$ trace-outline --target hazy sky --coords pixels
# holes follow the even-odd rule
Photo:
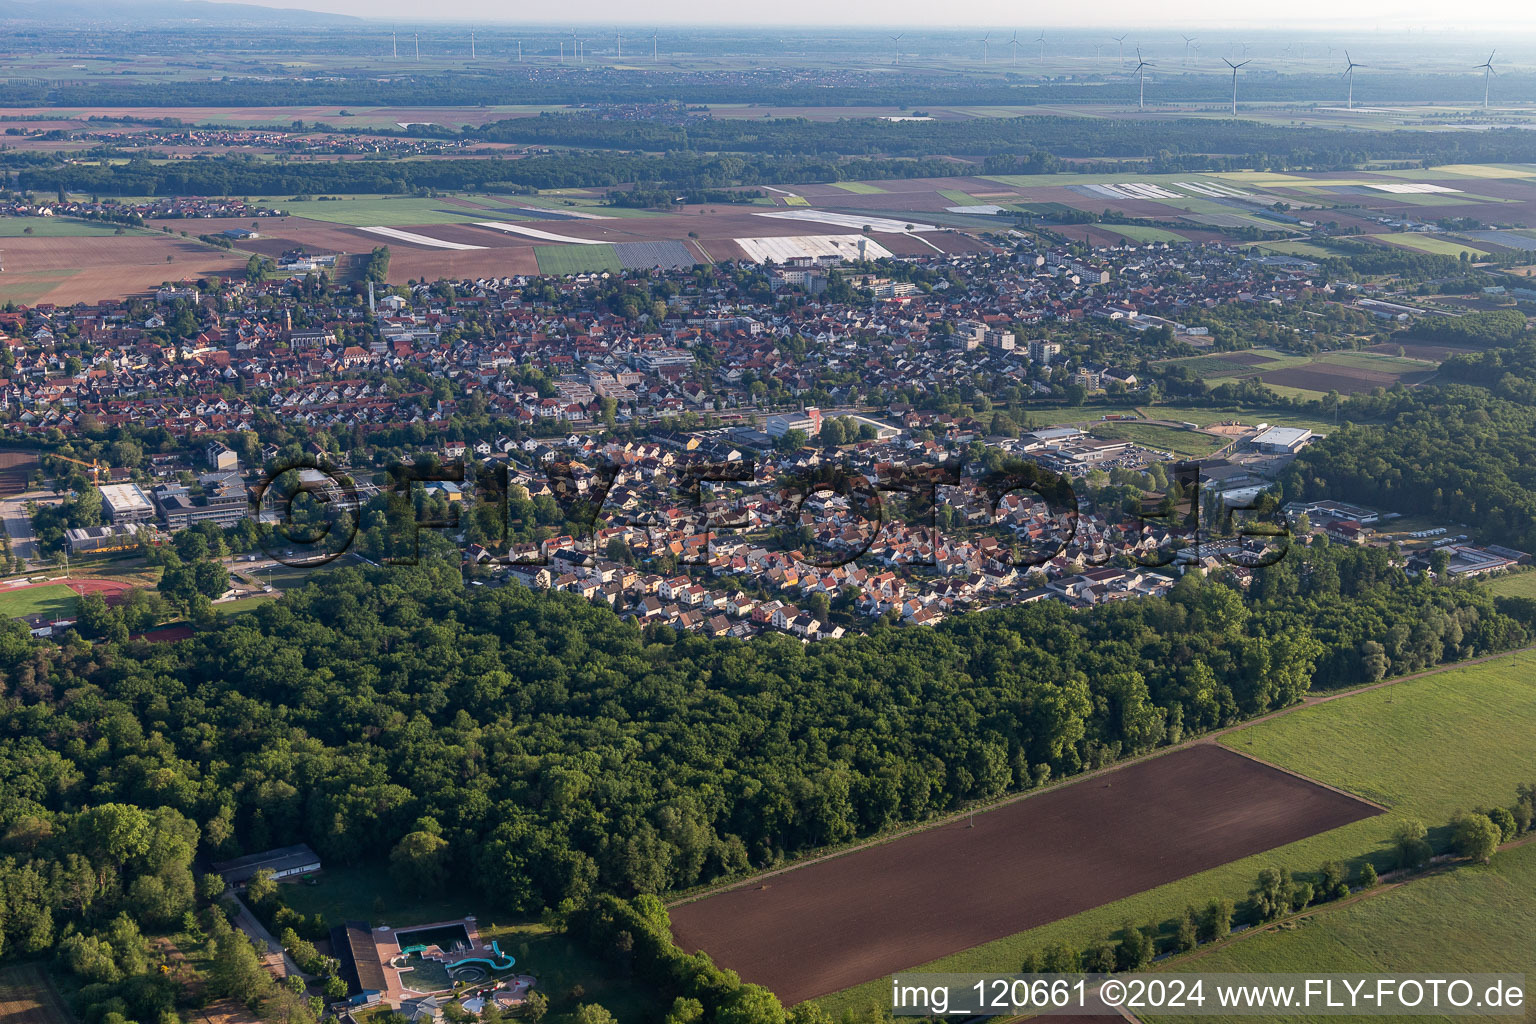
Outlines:
[[[1237,5],[1229,0],[1118,0],[1023,7],[1015,0],[966,0],[937,7],[929,0],[778,0],[773,5],[708,2],[704,0],[590,0],[558,11],[546,5],[513,5],[499,0],[457,0],[425,6],[418,0],[243,0],[276,7],[297,7],[369,18],[421,21],[470,20],[485,22],[722,24],[778,26],[811,24],[953,28],[962,25],[1041,25],[1059,27],[1197,28],[1239,26],[1287,31],[1372,30],[1451,30],[1484,38],[1507,38],[1510,33],[1536,32],[1536,4],[1526,0],[1481,0],[1465,5],[1433,0],[1287,0],[1282,4]]]

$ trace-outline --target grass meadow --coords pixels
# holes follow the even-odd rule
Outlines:
[[[1289,924],[1247,937],[1198,957],[1177,962],[1171,969],[1206,972],[1347,973],[1446,973],[1515,972],[1536,975],[1536,875],[1536,844],[1527,844],[1498,853],[1490,865],[1463,865],[1398,885],[1342,906],[1324,907]],[[1329,1019],[1322,1016],[1287,1015],[1284,1020],[1298,1024]],[[1528,1008],[1524,1014],[1502,1019],[1536,1021],[1536,1009]],[[1167,1023],[1185,1019],[1173,1015],[1148,1018]],[[1188,1019],[1206,1022],[1230,1019],[1204,1015]],[[1418,1017],[1414,1020],[1451,1020],[1456,1018]]]

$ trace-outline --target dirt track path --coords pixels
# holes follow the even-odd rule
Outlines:
[[[1448,664],[1345,690],[1309,695],[1298,703],[1165,747],[1053,782],[1044,787],[1012,794],[990,803],[906,827],[899,830],[772,869],[674,896],[666,904],[669,909],[723,892],[760,883],[765,879],[814,864],[892,842],[909,835],[949,825],[978,813],[984,813],[1050,790],[1084,781],[1132,764],[1162,756],[1200,744],[1214,744],[1228,734],[1302,710],[1417,679],[1504,658],[1514,658],[1536,651],[1536,644]],[[1235,750],[1233,752],[1265,764],[1270,763]],[[1308,778],[1309,782],[1321,786],[1316,780]],[[1360,800],[1358,794],[1346,794]]]

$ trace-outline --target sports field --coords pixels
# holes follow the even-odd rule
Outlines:
[[[1206,434],[1163,425],[1130,421],[1095,424],[1091,432],[1106,438],[1127,440],[1146,447],[1170,452],[1176,455],[1197,458],[1208,456],[1226,445],[1230,440]]]
[[[617,273],[622,270],[622,264],[617,253],[612,245],[545,245],[534,247],[540,273],[551,275],[564,275],[605,272]]]
[[[1178,963],[1174,970],[1210,972],[1378,973],[1451,972],[1515,972],[1536,975],[1536,846],[1528,844],[1498,853],[1489,866],[1463,866],[1409,882],[1341,906],[1320,908],[1291,927],[1273,929]],[[1299,1023],[1337,1019],[1318,1016],[1286,1015],[1285,1021]],[[1525,1012],[1502,1020],[1536,1020],[1536,1007]],[[1201,1016],[1187,1019],[1204,1022],[1252,1018]],[[1156,1016],[1158,1022],[1181,1021],[1182,1017]]]
[[[1260,869],[1278,865],[1306,875],[1334,858],[1356,869],[1367,854],[1384,870],[1393,866],[1390,835],[1403,818],[1419,818],[1434,831],[1459,809],[1512,801],[1516,783],[1532,781],[1531,737],[1536,734],[1536,653],[1518,653],[1319,703],[1224,735],[1223,745],[1387,805],[1388,812],[1153,888],[1088,911],[920,965],[925,970],[965,972],[1008,970],[1024,956],[1061,940],[1081,948],[1116,931],[1125,919],[1165,921],[1188,905],[1224,896],[1238,903],[1246,898]],[[816,1000],[833,1014],[889,1003],[888,991],[877,981]]]
[[[825,994],[1079,912],[1219,864],[1377,815],[1377,808],[1210,744],[1200,744],[1003,805],[967,821],[953,820],[882,845],[866,847],[676,906],[670,911],[674,934],[682,948],[707,951],[717,963],[773,990],[788,1004]]]
[[[32,963],[0,969],[0,1021],[4,1024],[73,1024],[73,1020],[40,966]]]
[[[76,593],[69,586],[59,583],[49,583],[44,585],[13,589],[0,590],[0,618],[20,618],[42,615],[50,619],[74,617],[76,607]]]

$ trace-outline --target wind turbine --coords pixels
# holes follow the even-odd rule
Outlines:
[[[396,37],[396,32],[392,30],[391,35],[392,51],[392,55],[395,60],[398,60],[398,49]]]
[[[1184,62],[1186,65],[1189,63],[1191,47],[1196,38],[1191,36],[1181,34],[1185,42],[1186,46],[1184,57]]]
[[[1043,28],[1037,38],[1039,45],[1039,61],[1042,65],[1044,60],[1045,36],[1043,30]]]
[[[1353,72],[1355,68],[1365,66],[1352,61],[1347,50],[1345,50],[1347,65],[1346,70],[1341,76],[1347,80],[1348,84],[1348,88],[1347,109],[1352,109],[1352,98]]]
[[[1138,62],[1135,68],[1139,84],[1139,99],[1138,110],[1144,110],[1144,85],[1145,69],[1154,66],[1143,60],[1138,47],[1136,51]]]
[[[1123,67],[1125,63],[1123,52],[1123,43],[1128,34],[1123,34],[1119,36],[1111,36],[1110,38],[1117,42],[1118,50],[1118,62]]]
[[[659,33],[653,29],[652,43],[653,41],[653,63],[658,62],[658,44],[657,42]]]
[[[1011,59],[1012,63],[1017,64],[1019,42],[1016,31],[1014,31],[1008,43],[1012,50],[1012,55]]]
[[[1229,60],[1224,60],[1232,70],[1233,95],[1232,106],[1233,115],[1235,116],[1237,112],[1237,71],[1251,61],[1245,60],[1235,64]]]
[[[903,39],[905,32],[888,37],[893,45],[893,64],[899,62],[899,51],[897,48],[902,37]]]
[[[988,43],[990,36],[990,32],[987,32],[980,40],[983,51],[983,57],[982,59],[984,64],[988,62]]]
[[[616,58],[622,60],[622,28],[616,28]]]
[[[420,60],[419,45],[419,33],[413,33],[413,38],[415,53],[415,59],[418,64]]]
[[[476,59],[475,29],[471,29],[471,56],[472,60]]]
[[[523,62],[522,42],[520,39],[517,41],[518,55],[517,59],[519,63]]]
[[[1484,64],[1479,65],[1474,69],[1481,69],[1485,71],[1485,89],[1484,106],[1485,112],[1489,107],[1489,94],[1490,78],[1493,71],[1492,61],[1495,51],[1492,51],[1488,59]]]

